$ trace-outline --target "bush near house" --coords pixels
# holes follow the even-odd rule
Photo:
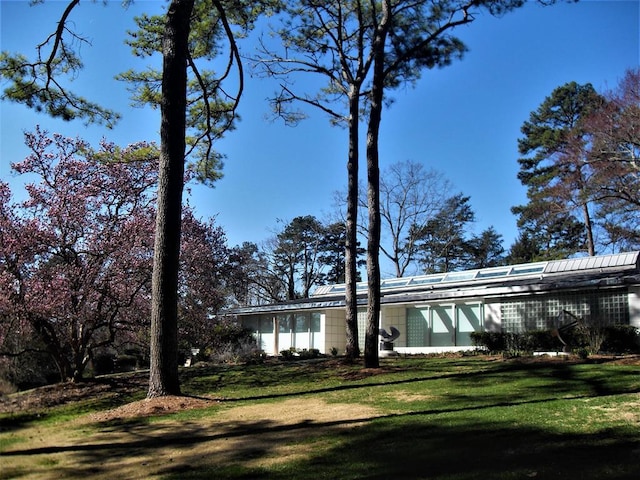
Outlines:
[[[288,348],[290,349],[280,351],[280,355],[283,360],[304,359],[310,359],[317,358],[321,356],[319,349],[311,348],[313,349],[297,349],[294,347]]]
[[[605,327],[605,338],[601,348],[602,352],[615,353],[640,353],[640,329],[627,325],[618,325],[614,326]]]
[[[600,353],[616,354],[635,353],[640,353],[640,332],[636,327],[625,325],[598,327],[596,332],[589,328],[575,329],[563,333],[562,337],[570,350],[587,352],[591,354]],[[553,334],[552,330],[539,330],[520,333],[498,332],[472,332],[471,337],[474,346],[480,347],[492,353],[505,353],[511,355],[519,355],[539,351],[562,351],[565,345]]]

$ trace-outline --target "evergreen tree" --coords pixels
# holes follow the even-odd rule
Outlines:
[[[461,57],[466,50],[466,45],[452,34],[455,28],[473,22],[481,10],[496,15],[503,14],[524,5],[524,0],[436,0],[363,2],[359,0],[339,1],[300,0],[290,3],[290,13],[283,28],[277,32],[283,40],[283,51],[279,54],[267,51],[267,58],[260,59],[268,73],[289,78],[276,100],[276,111],[280,114],[289,102],[300,102],[317,107],[331,115],[333,120],[347,123],[349,131],[347,236],[347,354],[351,357],[357,356],[356,335],[355,250],[357,211],[359,121],[364,110],[367,128],[366,136],[368,228],[367,239],[367,331],[365,337],[365,367],[377,367],[380,305],[380,267],[379,260],[381,227],[379,183],[380,179],[378,146],[383,107],[389,103],[388,91],[416,81],[424,69],[442,67]],[[293,80],[290,76],[299,73],[312,73],[323,76],[328,82],[318,89],[318,94],[295,93],[291,87]],[[289,119],[298,120],[301,116],[295,112]]]
[[[322,276],[320,280],[321,284],[337,284],[346,282],[345,259],[346,225],[342,222],[337,222],[329,224],[325,227],[324,234],[320,241],[320,253],[319,258],[320,264],[329,269],[322,274]],[[357,244],[356,256],[361,257],[364,253],[364,249]],[[356,266],[361,268],[364,264],[364,260],[357,260]],[[361,276],[358,270],[356,276],[356,281],[361,281]]]
[[[527,188],[528,204],[514,207],[512,211],[519,217],[517,225],[531,236],[542,236],[540,243],[548,250],[545,256],[570,255],[586,248],[589,255],[595,255],[595,240],[593,180],[594,171],[588,159],[588,154],[591,143],[591,134],[585,127],[585,119],[602,105],[602,98],[590,84],[580,85],[575,82],[570,82],[554,90],[522,126],[521,130],[524,136],[518,142],[519,153],[526,156],[519,159],[520,169],[518,178]]]
[[[419,259],[425,273],[427,274],[448,272],[468,268],[467,262],[469,249],[469,245],[464,235],[468,228],[468,224],[475,221],[475,215],[469,203],[470,197],[459,194],[449,198],[436,216],[419,229],[416,235],[418,239]]]
[[[467,268],[472,269],[478,269],[498,266],[503,265],[505,261],[504,254],[504,249],[502,245],[502,236],[491,226],[467,242],[468,254]]]

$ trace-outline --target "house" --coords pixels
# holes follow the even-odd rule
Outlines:
[[[388,330],[392,325],[401,332],[393,348],[400,353],[432,353],[472,349],[471,333],[477,331],[518,332],[559,327],[565,310],[584,319],[615,325],[630,325],[640,328],[640,252],[626,253],[577,258],[382,280],[380,327]],[[345,284],[320,286],[309,298],[277,304],[239,308],[235,312],[242,324],[252,329],[262,349],[271,356],[289,348],[318,350],[325,354],[335,348],[341,354],[345,348]],[[360,347],[363,348],[366,319],[366,283],[358,283],[358,330]]]

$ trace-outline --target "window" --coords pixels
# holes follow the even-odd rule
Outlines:
[[[475,331],[481,331],[483,327],[483,309],[482,304],[438,305],[420,308],[407,308],[406,313],[407,347],[454,346],[471,346],[471,333]]]

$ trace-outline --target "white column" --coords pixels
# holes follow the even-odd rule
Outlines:
[[[640,329],[640,287],[634,286],[629,288],[628,302],[629,306],[629,321],[630,325]]]

